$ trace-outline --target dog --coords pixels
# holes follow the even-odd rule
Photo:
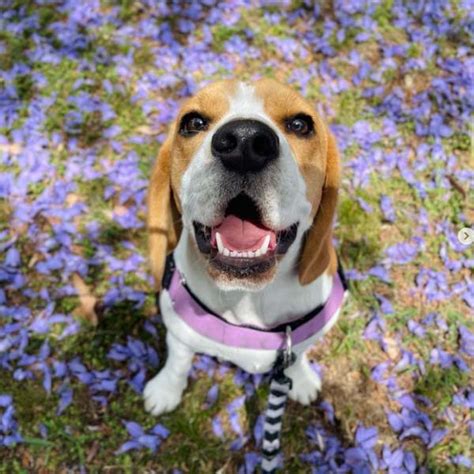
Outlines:
[[[271,79],[260,79],[251,83],[234,80],[225,80],[208,85],[184,102],[160,151],[152,172],[148,193],[147,216],[150,262],[161,313],[166,329],[167,359],[161,371],[146,384],[144,391],[145,409],[155,415],[174,410],[180,403],[195,353],[204,353],[233,363],[249,373],[264,373],[271,370],[290,333],[290,343],[297,360],[284,373],[293,380],[289,398],[307,405],[316,398],[322,382],[311,368],[306,351],[336,323],[346,289],[332,242],[332,228],[340,182],[340,160],[334,136],[311,104],[292,88]]]

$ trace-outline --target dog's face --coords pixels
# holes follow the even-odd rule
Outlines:
[[[336,200],[339,176],[339,164],[334,142],[326,126],[313,107],[294,90],[272,80],[262,79],[250,85],[235,81],[222,81],[206,87],[184,103],[165,143],[154,171],[149,192],[149,222],[152,265],[156,277],[160,277],[155,260],[165,258],[156,251],[159,229],[169,251],[181,232],[174,221],[182,219],[182,226],[189,231],[195,252],[220,289],[259,290],[273,279],[280,263],[291,249],[301,254],[299,273],[302,284],[311,281],[331,263],[333,251],[330,241],[330,229]],[[162,254],[165,247],[163,243],[158,245]]]

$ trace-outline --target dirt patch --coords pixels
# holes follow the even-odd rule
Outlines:
[[[339,422],[345,437],[351,439],[359,422],[365,426],[377,426],[379,430],[379,439],[389,443],[395,440],[394,434],[388,424],[385,410],[397,410],[397,405],[390,399],[384,386],[373,381],[358,370],[354,370],[351,366],[351,360],[338,360],[337,365],[325,373],[322,392],[321,396],[333,405],[336,417]]]
[[[330,402],[334,409],[336,421],[343,436],[346,440],[351,440],[358,424],[366,426],[377,426],[379,433],[379,440],[389,444],[395,441],[395,436],[388,423],[386,410],[398,411],[399,407],[397,403],[390,398],[387,387],[372,380],[369,375],[372,368],[379,363],[384,361],[388,358],[375,343],[366,342],[367,350],[363,352],[359,351],[336,357],[330,354],[331,347],[338,343],[339,336],[334,331],[325,338],[324,343],[311,352],[311,358],[316,361],[324,361],[324,372],[323,376],[321,398]]]

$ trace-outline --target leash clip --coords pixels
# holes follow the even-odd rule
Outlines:
[[[296,359],[296,355],[292,352],[292,337],[291,339],[292,330],[290,325],[286,326],[286,337],[285,348],[283,352],[283,365],[285,369],[289,367],[293,364]]]

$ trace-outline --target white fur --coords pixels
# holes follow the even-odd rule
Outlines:
[[[264,110],[262,100],[257,97],[252,86],[240,84],[234,96],[229,99],[229,112],[212,127],[182,178],[180,199],[183,207],[183,230],[174,253],[176,264],[192,290],[204,304],[230,322],[263,327],[277,325],[304,314],[327,300],[332,288],[332,277],[324,274],[308,285],[300,286],[296,269],[298,253],[302,243],[302,236],[311,224],[311,203],[307,202],[305,183],[287,140]],[[216,225],[222,220],[227,202],[243,190],[258,202],[264,211],[263,220],[267,226],[276,229],[284,229],[299,220],[298,232],[295,240],[279,263],[274,279],[259,291],[250,291],[238,285],[218,284],[207,274],[194,243],[192,221],[196,220],[208,226]],[[168,291],[163,290],[160,295],[160,307],[167,334],[168,357],[164,368],[145,386],[145,408],[155,415],[172,410],[178,405],[187,382],[187,375],[195,353],[204,353],[230,361],[250,373],[264,373],[271,369],[276,357],[276,351],[228,347],[201,335],[185,324],[175,312]],[[231,178],[211,153],[210,146],[214,131],[223,124],[235,118],[253,118],[263,121],[277,133],[280,143],[280,157],[254,178],[241,179],[235,176]],[[292,346],[298,360],[285,372],[294,380],[290,397],[305,404],[315,399],[320,386],[320,380],[309,365],[305,352],[333,326],[339,314],[339,309],[328,325],[308,340]]]

